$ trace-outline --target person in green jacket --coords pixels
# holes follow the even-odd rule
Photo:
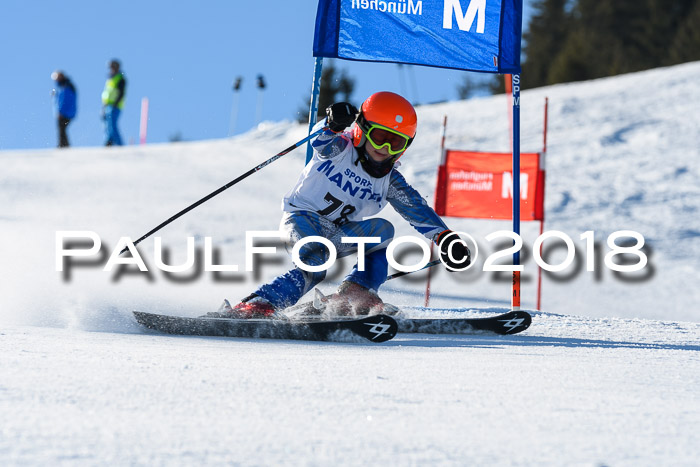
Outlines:
[[[124,145],[118,130],[117,124],[120,113],[124,106],[125,98],[126,79],[120,69],[120,62],[115,59],[109,62],[109,75],[102,93],[102,102],[103,106],[102,113],[103,119],[105,123],[106,141],[105,146],[118,145]]]

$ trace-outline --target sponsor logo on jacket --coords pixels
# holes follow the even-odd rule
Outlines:
[[[377,193],[373,192],[372,182],[366,178],[354,172],[350,169],[347,169],[343,172],[337,170],[330,160],[327,160],[317,168],[317,171],[325,175],[328,180],[336,185],[343,191],[350,194],[353,197],[363,200],[375,201],[379,204],[382,200],[381,193]]]

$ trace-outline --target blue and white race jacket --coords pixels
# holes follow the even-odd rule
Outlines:
[[[336,134],[327,129],[315,139],[312,144],[314,151],[313,157],[303,170],[295,186],[288,192],[283,201],[283,208],[285,212],[306,211],[315,211],[339,225],[349,221],[359,221],[379,213],[388,203],[420,233],[432,241],[436,235],[447,229],[446,225],[415,189],[410,186],[396,168],[383,178],[376,178],[369,175],[358,161],[359,156],[352,142],[352,133],[348,131]]]

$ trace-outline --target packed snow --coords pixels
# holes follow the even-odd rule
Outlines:
[[[278,464],[617,465],[695,465],[700,452],[700,315],[694,306],[700,299],[700,186],[699,62],[616,77],[525,91],[522,96],[522,151],[542,150],[544,99],[549,99],[545,230],[561,230],[576,243],[576,262],[565,271],[543,275],[541,310],[537,310],[537,269],[529,253],[524,253],[523,308],[533,310],[533,326],[516,336],[401,334],[384,345],[166,336],[144,330],[133,320],[132,309],[191,317],[215,310],[224,298],[235,301],[292,265],[281,244],[271,241],[278,253],[262,255],[253,272],[245,272],[245,231],[276,231],[282,196],[293,185],[303,165],[305,148],[297,149],[159,231],[166,264],[183,264],[189,236],[200,253],[211,236],[216,264],[239,265],[239,272],[205,272],[203,256],[185,273],[165,273],[156,267],[154,237],[138,245],[149,273],[132,266],[102,271],[122,237],[138,238],[159,223],[305,136],[307,127],[290,122],[269,122],[233,139],[139,146],[2,152],[0,179],[0,462],[4,464]],[[511,229],[511,222],[449,218],[449,227],[471,233],[479,245],[480,257],[472,270],[457,274],[433,267],[431,309],[424,309],[425,271],[388,282],[379,294],[411,315],[485,316],[509,308],[511,284],[508,275],[482,272],[484,258],[498,249],[484,239],[491,232]],[[418,107],[419,135],[402,160],[401,171],[432,205],[443,115],[447,116],[447,148],[508,152],[511,143],[505,95]],[[644,236],[649,264],[639,273],[615,273],[603,264],[609,234],[630,229]],[[92,231],[102,240],[99,255],[76,259],[57,272],[58,231]],[[331,293],[352,265],[352,257],[335,264],[321,290]],[[580,235],[593,230],[598,247],[594,272],[585,270],[586,246]],[[418,235],[389,207],[381,215],[395,224],[398,235]],[[522,223],[523,243],[531,250],[541,228],[538,223]],[[561,262],[564,250],[555,250],[548,261]],[[415,252],[407,251],[406,262],[417,261]]]

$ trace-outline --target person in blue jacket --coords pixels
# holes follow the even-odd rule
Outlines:
[[[58,70],[52,73],[51,78],[56,83],[56,87],[53,91],[55,112],[57,116],[58,130],[59,138],[58,143],[58,147],[67,147],[70,145],[67,135],[67,128],[72,119],[76,116],[77,110],[77,92],[71,81],[62,71]]]

